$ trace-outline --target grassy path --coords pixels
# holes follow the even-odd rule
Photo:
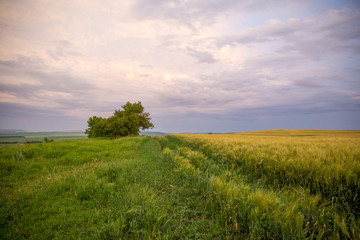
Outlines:
[[[179,172],[172,160],[162,157],[161,149],[158,141],[151,137],[125,138],[117,140],[72,140],[55,143],[0,147],[1,180],[0,239],[143,239],[147,238],[156,239],[206,239],[223,238],[226,233],[223,228],[223,224],[210,217],[203,207],[206,200],[199,198],[199,189],[193,187],[193,179],[185,173]]]

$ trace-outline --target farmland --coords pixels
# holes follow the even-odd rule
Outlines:
[[[5,239],[19,239],[23,238],[40,239],[58,238],[73,239],[146,239],[311,239],[315,238],[358,239],[360,235],[359,205],[360,183],[360,131],[282,130],[271,130],[228,134],[179,134],[151,137],[147,136],[122,138],[114,140],[77,139],[58,142],[26,145],[0,146],[1,185],[0,236]]]
[[[40,132],[18,131],[0,131],[0,144],[13,144],[36,143],[41,143],[44,139],[45,137],[50,140],[57,141],[65,140],[68,139],[87,138],[87,135],[84,134],[84,132],[78,131],[66,131]]]

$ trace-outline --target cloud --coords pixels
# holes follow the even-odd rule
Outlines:
[[[142,64],[138,66],[141,66],[139,67],[146,68],[150,68],[150,69],[154,68],[152,65]]]
[[[323,87],[327,86],[320,80],[320,81],[316,79],[310,78],[303,78],[305,79],[296,80],[294,81],[294,85],[297,86],[309,88],[317,88]]]
[[[7,75],[16,76],[20,78],[25,78],[29,79],[26,89],[30,87],[32,91],[40,90],[63,91],[69,91],[78,92],[85,91],[94,87],[90,84],[84,79],[75,76],[65,70],[61,71],[51,68],[52,67],[44,64],[45,60],[36,57],[34,58],[20,55],[16,61],[0,61],[0,67],[1,69],[0,76],[6,77]],[[18,85],[14,82],[6,85]]]
[[[261,0],[256,1],[246,0],[241,1],[233,0],[221,1],[223,0],[198,0],[194,1],[182,0],[174,0],[170,1],[166,0],[138,0],[132,7],[133,14],[140,19],[163,19],[173,21],[179,24],[184,25],[194,30],[199,30],[201,26],[211,25],[215,23],[219,15],[229,14],[262,12],[274,8],[281,7],[284,9],[292,8],[299,5],[290,2],[282,0],[270,3],[269,1]]]
[[[73,51],[70,49],[71,45],[71,42],[67,40],[60,40],[58,44],[55,48],[56,49],[49,49],[47,52],[50,57],[55,60],[58,61],[62,59],[63,59],[82,56],[83,55],[79,52]]]
[[[2,113],[0,117],[0,128],[5,129],[9,128],[9,126],[22,126],[24,130],[35,131],[33,130],[43,131],[66,130],[82,130],[86,128],[86,118],[79,118],[77,117],[64,115],[62,112],[55,109],[45,109],[39,108],[35,106],[30,106],[22,104],[16,103],[5,103],[1,102],[0,105],[0,112]]]
[[[28,118],[29,117],[36,117],[40,118],[42,117],[51,118],[55,118],[59,116],[58,111],[50,109],[46,109],[46,110],[39,108],[35,106],[29,106],[24,104],[14,103],[0,103],[0,110],[2,113],[2,117],[5,118],[11,118],[20,116]]]
[[[216,62],[216,60],[212,54],[208,52],[195,50],[195,49],[189,47],[186,49],[189,54],[197,59],[199,63],[212,63]]]
[[[238,44],[252,44],[279,41],[283,44],[278,51],[289,53],[293,51],[312,58],[318,58],[329,52],[333,52],[345,50],[359,50],[358,41],[354,41],[360,39],[360,31],[358,27],[360,24],[360,10],[356,9],[352,10],[348,9],[330,10],[324,14],[303,19],[290,18],[286,21],[282,21],[275,19],[268,20],[265,24],[243,30],[240,34],[220,38],[217,42],[218,46]]]
[[[176,0],[172,1],[154,0],[89,2],[75,1],[70,4],[61,2],[25,1],[20,2],[2,1],[0,23],[0,103],[4,105],[1,110],[7,118],[7,123],[11,123],[10,118],[25,116],[28,120],[36,115],[46,118],[46,112],[70,123],[72,118],[86,122],[86,118],[93,115],[107,116],[127,101],[141,101],[154,118],[161,122],[169,115],[188,124],[194,115],[206,129],[206,119],[210,119],[209,128],[225,118],[234,124],[240,118],[253,119],[279,116],[336,112],[341,114],[345,111],[358,111],[359,73],[357,64],[359,60],[360,14],[358,7],[346,8],[345,2],[341,7],[307,1],[296,2],[283,0],[274,2],[264,1]],[[23,126],[11,126],[18,129]]]
[[[237,1],[230,0],[225,2],[223,1],[211,0],[213,1],[187,1],[179,0],[175,1],[159,0],[152,0],[148,1],[140,0],[133,6],[133,12],[138,18],[143,19],[151,19],[156,18],[173,20],[179,23],[179,24],[183,24],[189,27],[194,27],[195,22],[199,22],[205,24],[213,23],[216,16],[219,12],[226,11],[230,10],[232,6],[237,5]]]
[[[46,60],[35,57],[20,56],[14,61],[0,61],[0,92],[12,96],[1,100],[9,103],[6,104],[19,104],[13,108],[18,110],[21,104],[21,111],[16,111],[19,115],[24,114],[27,116],[27,112],[23,109],[28,108],[28,113],[37,113],[33,109],[38,109],[42,112],[50,112],[57,113],[58,116],[66,114],[73,109],[88,108],[97,100],[90,99],[96,91],[96,87],[88,81],[68,71],[55,69],[45,64]],[[8,108],[3,108],[4,114],[7,112],[15,112]]]

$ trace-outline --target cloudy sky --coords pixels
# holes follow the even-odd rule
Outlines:
[[[28,130],[84,130],[87,126],[86,120],[93,115],[107,117],[127,102],[141,101],[146,111],[150,112],[157,131],[174,132],[229,132],[281,128],[360,129],[360,1],[356,0],[306,0],[302,1],[232,0],[93,0],[50,1],[44,0],[0,0],[0,128],[18,128]]]

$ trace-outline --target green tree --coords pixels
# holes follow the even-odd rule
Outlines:
[[[88,122],[88,127],[85,131],[89,138],[96,137],[109,137],[113,138],[118,137],[134,135],[139,135],[140,130],[150,129],[154,127],[153,123],[151,121],[150,115],[148,112],[144,112],[144,108],[140,102],[134,103],[127,102],[126,104],[122,106],[122,110],[115,110],[114,115],[108,118],[103,118],[94,116],[89,118]]]
[[[100,117],[94,116],[92,118],[91,116],[87,122],[88,124],[88,129],[85,130],[85,134],[88,134],[88,137],[98,137],[103,134],[101,130],[101,129],[104,119]]]

